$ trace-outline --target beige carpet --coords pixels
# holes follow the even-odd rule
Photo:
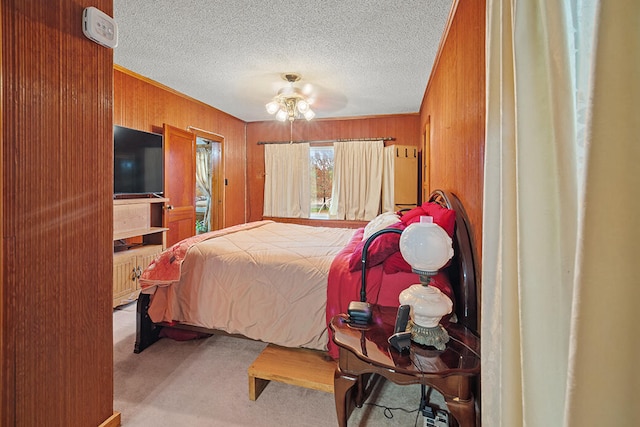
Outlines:
[[[250,340],[225,336],[213,336],[207,339],[180,342],[168,339],[162,339],[138,355],[133,353],[135,338],[135,303],[114,310],[114,410],[122,413],[122,426],[174,427],[179,426],[199,427],[226,426],[310,426],[308,427],[337,426],[333,394],[279,383],[272,381],[255,402],[249,400],[247,369],[267,344]],[[387,381],[381,381],[365,405],[355,409],[349,420],[349,426],[423,426],[423,418],[417,415],[420,398],[420,385],[398,386]]]

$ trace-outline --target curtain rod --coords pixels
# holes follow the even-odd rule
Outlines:
[[[328,143],[337,142],[360,141],[395,141],[395,137],[383,137],[379,138],[355,138],[345,139],[311,140],[289,141],[261,141],[257,142],[257,145],[274,144],[282,144],[305,143]]]

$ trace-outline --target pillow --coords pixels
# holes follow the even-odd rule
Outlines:
[[[446,231],[449,236],[453,238],[455,223],[455,211],[444,207],[434,202],[425,202],[420,206],[412,209],[404,214],[400,219],[403,224],[407,225],[419,221],[420,216],[429,216],[433,217],[433,222],[439,225]]]
[[[394,212],[385,212],[372,219],[365,227],[364,232],[362,240],[365,241],[374,233],[400,221],[400,217]]]
[[[394,233],[387,233],[379,236],[368,246],[367,267],[372,267],[381,264],[387,258],[394,253],[399,251],[399,246],[400,234]],[[362,253],[367,239],[364,239],[356,245],[349,261],[349,271],[353,272],[361,270],[362,266]],[[396,223],[384,228],[396,228],[403,230],[406,226],[400,222]]]
[[[394,253],[386,259],[383,263],[383,270],[385,274],[392,274],[400,272],[413,272],[411,267],[402,256],[400,251]]]

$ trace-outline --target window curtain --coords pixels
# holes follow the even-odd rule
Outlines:
[[[207,198],[205,212],[203,220],[207,230],[210,228],[211,186],[211,147],[197,147],[196,154],[196,184],[201,193]]]
[[[505,0],[487,0],[487,112],[484,197],[481,336],[482,342],[482,424],[486,426],[587,426],[602,423],[613,426],[640,425],[640,411],[634,400],[639,391],[637,306],[640,296],[637,247],[640,237],[640,120],[640,4],[637,0],[552,2]]]
[[[334,171],[332,193],[332,198],[329,211],[330,218],[352,220],[372,220],[380,211],[382,183],[383,153],[384,144],[382,140],[378,141],[340,141],[334,143]]]
[[[396,147],[392,145],[383,148],[383,171],[382,194],[382,212],[394,212],[395,210],[394,177],[394,170],[396,151],[395,153]]]
[[[310,147],[308,143],[298,143],[294,144],[265,144],[265,173],[264,216],[303,218],[310,218],[310,166],[309,153]]]

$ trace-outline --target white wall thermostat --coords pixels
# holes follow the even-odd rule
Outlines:
[[[86,7],[83,12],[82,27],[84,35],[97,43],[109,48],[116,48],[118,41],[118,32],[117,25],[114,19],[98,9],[94,7]]]

